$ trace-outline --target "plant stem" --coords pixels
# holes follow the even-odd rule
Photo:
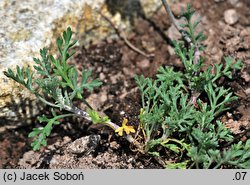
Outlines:
[[[166,0],[162,0],[162,3],[164,7],[170,18],[170,19],[175,27],[186,41],[187,43],[192,44],[193,44],[192,41],[192,40],[188,35],[184,33],[178,24],[176,19],[172,12],[170,7]]]
[[[92,121],[92,120],[88,113],[74,106],[70,107],[72,106],[64,106],[64,109],[77,115],[86,119],[90,121]],[[137,148],[139,152],[144,153],[143,147],[139,142],[135,141],[133,137],[130,135],[126,135],[125,137],[127,141],[134,145]],[[116,124],[110,121],[104,124],[106,125],[113,129],[114,130],[119,129],[117,128],[121,127]]]
[[[190,38],[187,34],[184,33],[182,29],[178,24],[176,19],[172,12],[170,7],[166,0],[161,0],[164,7],[170,18],[170,19],[175,27],[182,36],[185,41],[191,46],[194,46],[195,48],[193,63],[193,65],[195,65],[199,63],[201,52],[200,54],[199,46],[197,46],[197,44],[194,43],[194,39]],[[197,89],[192,89],[191,92],[190,104],[194,105],[195,107],[197,104],[196,99],[200,96],[200,92],[197,91]],[[193,74],[194,76],[198,76],[198,72],[194,72]],[[191,28],[190,30],[193,32],[193,30]],[[191,34],[193,35],[195,33]],[[195,44],[195,46],[193,45]]]
[[[64,109],[75,114],[88,120],[91,121],[91,119],[88,113],[82,110],[77,107],[72,105],[73,106],[64,106]]]
[[[216,165],[213,169],[217,169],[225,162],[223,161],[222,161]]]
[[[172,22],[176,29],[180,32],[181,29],[180,29],[179,25],[178,25],[175,17],[172,12],[170,7],[166,0],[162,0],[162,4],[163,4],[165,9],[169,16]]]
[[[51,106],[52,107],[59,108],[61,107],[57,105],[50,102],[49,102],[40,96],[39,94],[35,93],[34,93],[39,100],[40,100],[47,105]]]

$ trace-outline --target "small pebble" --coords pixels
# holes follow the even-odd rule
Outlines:
[[[99,78],[102,82],[105,78],[105,75],[102,71],[99,75]]]
[[[247,88],[245,91],[245,92],[248,96],[250,93],[250,88]]]
[[[112,149],[116,149],[116,151],[119,147],[119,144],[116,142],[114,141],[110,143],[110,148]]]
[[[224,19],[227,24],[232,25],[236,23],[237,21],[238,23],[239,17],[235,9],[229,9],[225,11],[224,14]]]
[[[137,61],[137,66],[139,66],[145,69],[150,67],[150,61],[148,59],[144,59],[142,60],[138,62]]]
[[[241,76],[246,82],[250,82],[250,74],[249,74],[245,71],[244,71]]]
[[[102,93],[100,96],[100,101],[103,102],[107,101],[108,98],[106,93]]]

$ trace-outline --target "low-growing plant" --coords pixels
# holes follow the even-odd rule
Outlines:
[[[41,59],[33,58],[35,63],[33,72],[31,72],[31,67],[21,68],[17,65],[15,74],[11,68],[4,72],[7,77],[11,78],[25,87],[41,101],[51,108],[52,116],[50,119],[45,115],[39,116],[38,119],[41,123],[46,123],[46,126],[38,128],[34,128],[28,137],[33,137],[35,138],[31,145],[34,150],[40,150],[41,145],[46,146],[47,142],[46,138],[50,135],[54,125],[59,125],[62,118],[74,116],[79,116],[91,121],[94,124],[104,124],[119,132],[119,135],[123,135],[123,130],[127,133],[126,137],[129,141],[133,140],[129,134],[130,132],[134,132],[134,129],[129,127],[129,130],[125,129],[127,125],[123,124],[121,128],[116,124],[111,122],[111,121],[107,116],[101,117],[99,113],[93,109],[91,105],[86,100],[83,95],[83,92],[87,90],[90,91],[99,86],[103,83],[98,79],[91,80],[91,70],[83,70],[80,76],[74,66],[69,64],[68,60],[74,55],[72,48],[76,44],[77,40],[71,41],[72,33],[71,28],[67,28],[67,30],[63,32],[62,37],[58,37],[57,42],[57,46],[59,53],[58,59],[49,54],[45,48],[40,50]],[[74,105],[74,100],[80,100],[88,106],[88,110],[84,111]],[[36,76],[35,80],[34,75]],[[37,78],[39,74],[39,78]]]
[[[214,64],[215,71],[211,65],[204,71],[201,70],[204,59],[200,56],[203,49],[202,42],[205,38],[202,32],[196,33],[195,31],[200,22],[196,21],[192,22],[192,17],[195,12],[188,4],[186,12],[181,15],[185,22],[181,26],[179,30],[183,37],[180,41],[174,41],[175,51],[177,55],[182,61],[184,68],[184,72],[175,71],[173,67],[160,67],[155,79],[137,76],[136,81],[141,92],[142,102],[142,109],[139,117],[141,126],[145,135],[145,151],[156,156],[162,156],[158,150],[159,146],[163,147],[166,151],[170,151],[176,155],[176,160],[167,162],[166,168],[220,168],[224,165],[241,168],[250,168],[250,139],[245,143],[239,142],[221,150],[224,144],[233,140],[233,134],[223,124],[218,118],[219,115],[230,108],[226,105],[238,98],[232,94],[231,89],[216,85],[217,81],[222,77],[232,79],[232,73],[241,68],[242,64],[239,60],[235,62],[232,57],[224,57],[225,64]]]

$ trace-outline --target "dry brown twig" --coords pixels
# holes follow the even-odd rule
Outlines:
[[[101,12],[99,11],[98,13],[108,22],[115,31],[119,38],[123,40],[126,45],[132,50],[135,52],[140,54],[141,55],[142,55],[147,58],[151,57],[153,55],[147,54],[132,44],[127,38],[125,33],[117,28],[117,27],[110,19]]]

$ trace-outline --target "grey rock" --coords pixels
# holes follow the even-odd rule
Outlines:
[[[95,149],[99,144],[101,138],[100,135],[89,135],[91,136],[87,136],[80,138],[69,144],[66,150],[71,153],[74,154],[83,154],[87,155],[91,152],[95,150]]]

